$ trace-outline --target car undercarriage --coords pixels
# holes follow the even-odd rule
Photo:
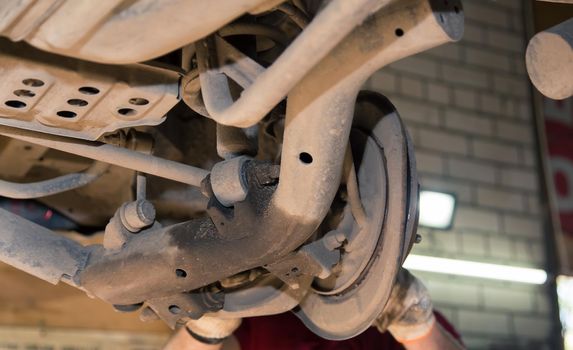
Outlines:
[[[139,312],[142,320],[161,319],[171,327],[207,314],[225,318],[257,316],[293,311],[314,333],[329,339],[347,339],[367,329],[388,300],[395,275],[416,241],[418,183],[413,145],[396,109],[385,96],[361,89],[366,80],[385,65],[448,42],[460,40],[463,30],[463,12],[459,0],[232,0],[109,1],[31,0],[0,2],[0,71],[2,75],[0,110],[0,196],[17,200],[33,200],[62,215],[83,235],[101,235],[101,244],[83,246],[53,227],[49,228],[0,208],[0,260],[51,283],[65,282],[126,312]]]

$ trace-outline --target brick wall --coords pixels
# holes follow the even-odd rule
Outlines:
[[[375,74],[368,83],[367,88],[379,91],[389,97],[405,120],[416,145],[416,155],[423,188],[455,192],[459,204],[453,229],[449,231],[420,230],[424,241],[415,247],[413,252],[419,254],[530,267],[546,268],[545,241],[540,210],[540,189],[529,83],[524,65],[525,32],[522,6],[528,2],[519,0],[464,0],[466,26],[464,39],[459,43],[447,45],[399,62]],[[424,273],[418,273],[428,285],[437,306],[460,330],[471,349],[506,349],[510,348],[555,349],[551,344],[558,326],[552,315],[552,295],[548,287]]]

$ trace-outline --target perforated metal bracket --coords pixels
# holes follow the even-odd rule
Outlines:
[[[47,53],[33,48],[21,43],[13,43],[5,39],[0,39],[0,73],[3,79],[0,83],[0,124],[52,134],[90,140],[98,139],[103,134],[125,128],[143,125],[156,125],[164,121],[166,113],[178,102],[179,73],[162,68],[140,64],[119,66],[91,63]]]

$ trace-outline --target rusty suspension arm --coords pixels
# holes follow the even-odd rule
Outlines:
[[[303,244],[316,229],[326,214],[339,186],[344,156],[352,121],[357,93],[362,84],[374,71],[394,61],[460,38],[463,26],[463,15],[459,1],[429,0],[398,0],[383,8],[365,23],[356,29],[310,72],[289,94],[283,153],[278,186],[265,207],[258,210],[260,216],[242,217],[245,213],[237,211],[224,222],[214,219],[202,224],[193,221],[162,230],[153,237],[160,241],[150,245],[140,236],[125,245],[127,249],[117,255],[101,255],[91,260],[87,269],[81,273],[81,281],[94,295],[114,303],[137,303],[144,299],[146,291],[154,291],[154,297],[164,296],[204,286],[237,273],[277,261]],[[174,272],[180,263],[185,263],[186,279],[177,279]],[[153,248],[154,259],[163,263],[145,262],[142,258]],[[162,253],[156,248],[165,244],[172,247]],[[236,224],[244,234],[237,235],[232,229]],[[188,243],[177,237],[187,237]],[[230,229],[226,234],[216,233]],[[235,218],[243,221],[235,224]],[[387,249],[403,249],[398,246]],[[206,230],[202,235],[198,230]]]
[[[289,94],[284,144],[279,184],[262,210],[242,219],[251,225],[239,238],[231,230],[221,235],[222,221],[193,221],[135,236],[118,252],[105,252],[102,247],[90,249],[78,247],[73,241],[47,234],[45,229],[28,225],[24,244],[16,246],[25,253],[13,255],[13,249],[0,249],[0,259],[40,277],[54,281],[54,274],[41,274],[29,269],[29,261],[33,257],[33,266],[47,266],[57,270],[56,276],[66,276],[90,293],[114,304],[138,303],[152,297],[168,296],[201,287],[236,273],[277,261],[304,243],[324,218],[338,187],[357,93],[361,85],[374,71],[387,64],[422,51],[460,38],[463,24],[459,1],[431,0],[395,0],[355,30],[312,70]],[[75,141],[2,127],[0,134],[197,186],[206,175],[207,171],[104,144]],[[72,256],[70,266],[60,266],[50,256],[52,250],[70,244],[72,248],[64,257]],[[0,231],[0,247],[11,247],[18,238],[10,230]],[[21,224],[11,215],[0,215],[0,222],[11,222],[17,226]],[[181,279],[173,272],[184,263],[187,278]],[[228,218],[224,226],[232,228],[241,213],[236,212],[234,217]],[[50,239],[42,241],[41,235],[49,235]],[[260,203],[259,198],[254,197],[252,203]],[[398,246],[387,249],[402,249]]]

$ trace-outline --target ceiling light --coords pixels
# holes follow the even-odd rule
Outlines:
[[[426,256],[414,255],[410,254],[406,260],[403,266],[408,269],[422,271],[447,274],[481,278],[535,284],[541,284],[545,283],[547,279],[547,275],[546,271],[539,269],[510,266],[460,260]]]

